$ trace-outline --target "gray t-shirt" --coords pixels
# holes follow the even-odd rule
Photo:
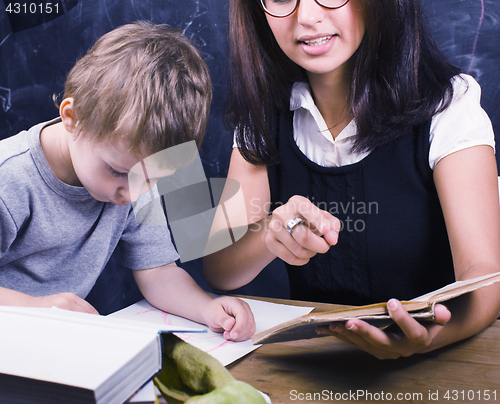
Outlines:
[[[40,296],[66,292],[72,292],[83,298],[88,294],[116,247],[120,247],[123,266],[133,269],[144,269],[157,267],[174,261],[180,258],[172,244],[166,221],[155,225],[142,224],[136,221],[131,204],[123,206],[97,201],[82,187],[71,186],[59,180],[48,164],[40,144],[40,133],[43,127],[58,121],[54,120],[36,126],[0,142],[0,286],[35,296]]]

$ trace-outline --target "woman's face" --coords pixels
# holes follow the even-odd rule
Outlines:
[[[298,8],[292,15],[282,18],[278,18],[266,15],[267,20],[276,40],[283,51],[290,59],[310,73],[324,75],[341,71],[347,62],[359,47],[365,33],[365,24],[362,10],[358,0],[351,0],[344,6],[338,9],[329,10],[322,7],[313,0],[301,0]]]

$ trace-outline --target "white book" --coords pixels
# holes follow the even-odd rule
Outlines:
[[[0,404],[30,404],[34,403],[47,404],[66,403],[77,404],[121,404],[162,369],[161,332],[204,332],[203,328],[189,327],[179,327],[162,324],[149,324],[115,318],[58,309],[33,308],[0,306]]]

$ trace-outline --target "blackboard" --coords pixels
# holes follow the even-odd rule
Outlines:
[[[423,3],[428,16],[428,20],[434,34],[436,41],[441,49],[454,63],[476,79],[481,86],[482,90],[481,104],[491,119],[496,136],[497,147],[500,147],[500,1],[496,0],[424,0]],[[500,152],[497,152],[497,166],[499,161]]]
[[[227,172],[232,139],[223,124],[226,77],[227,0],[58,0],[18,1],[28,7],[18,15],[6,12],[6,6],[13,1],[3,0],[5,4],[0,3],[0,139],[10,136],[37,123],[56,117],[57,111],[51,100],[52,95],[62,91],[66,74],[75,62],[101,35],[122,24],[137,20],[147,20],[157,23],[164,23],[181,30],[198,45],[211,71],[214,94],[210,120],[200,154],[207,177],[224,177]],[[482,87],[482,104],[492,121],[496,134],[500,135],[500,0],[422,0],[437,43],[453,62],[476,78]],[[249,287],[239,291],[264,296],[287,297],[286,276],[281,265],[275,264],[258,277]],[[58,15],[29,13],[29,4],[42,4],[58,5]],[[204,288],[208,288],[201,274],[201,264],[199,259],[184,266]],[[105,288],[120,281],[121,275],[118,271],[112,278],[103,281]],[[97,300],[101,292],[95,291],[92,298]]]
[[[0,139],[12,135],[37,123],[54,117],[57,113],[51,101],[52,94],[62,91],[65,75],[77,58],[83,54],[99,36],[119,25],[136,20],[145,19],[179,28],[199,46],[210,68],[214,86],[214,100],[206,140],[203,145],[201,155],[207,170],[207,176],[224,176],[227,169],[230,146],[230,138],[222,123],[226,76],[226,54],[227,0],[59,0],[18,1],[28,5],[46,3],[59,4],[59,16],[24,13],[23,9],[17,15],[4,9],[15,1],[3,0],[4,4],[0,4]],[[482,87],[482,104],[492,121],[496,134],[500,132],[500,0],[423,0],[429,22],[439,46],[454,62],[476,78]]]
[[[51,100],[52,94],[62,92],[66,74],[78,58],[82,56],[101,35],[120,25],[137,20],[147,20],[157,23],[165,23],[174,28],[179,28],[198,45],[211,70],[214,93],[214,102],[206,140],[203,145],[204,162],[208,170],[207,176],[224,176],[226,169],[231,141],[222,124],[225,77],[225,35],[227,20],[224,4],[217,0],[172,0],[168,1],[152,0],[71,0],[62,2],[58,4],[66,4],[66,11],[56,18],[28,29],[29,24],[21,22],[31,16],[20,9],[23,19],[11,22],[13,13],[6,12],[4,6],[0,11],[0,138],[6,137],[56,116],[58,112]],[[9,0],[5,0],[4,4],[14,3]],[[36,4],[48,2],[39,0]]]

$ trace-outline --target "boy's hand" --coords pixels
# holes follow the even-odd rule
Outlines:
[[[226,296],[214,299],[206,306],[204,312],[205,322],[213,332],[222,332],[224,337],[229,340],[238,341],[242,341],[251,338],[255,332],[255,321],[249,305],[245,302],[234,297]]]
[[[72,293],[67,292],[63,293],[45,296],[33,297],[34,301],[33,306],[38,307],[57,307],[61,309],[83,312],[93,314],[99,314],[95,308],[86,301],[78,296]]]

